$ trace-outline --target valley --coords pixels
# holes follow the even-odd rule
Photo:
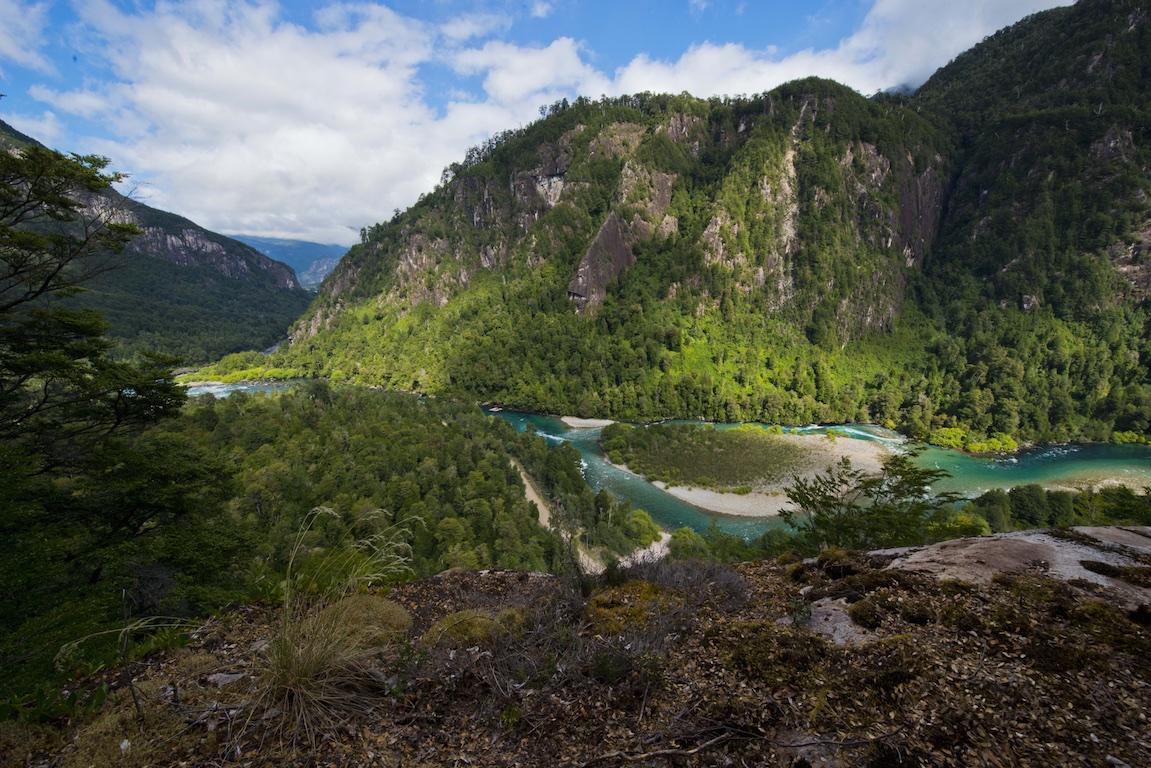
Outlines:
[[[518,431],[536,434],[552,445],[569,444],[579,452],[582,477],[593,492],[605,490],[637,509],[644,509],[665,531],[686,527],[705,534],[712,526],[748,541],[783,523],[775,516],[787,499],[780,492],[757,499],[755,494],[719,494],[703,498],[718,505],[742,503],[749,512],[732,514],[668,492],[667,488],[609,460],[602,446],[604,425],[571,427],[567,422],[580,420],[491,407],[484,409],[489,417],[506,421]],[[1030,447],[1014,455],[975,457],[956,449],[924,446],[916,461],[923,467],[941,469],[949,474],[935,485],[936,490],[957,493],[965,498],[974,498],[990,490],[1035,485],[1059,491],[1118,486],[1140,489],[1151,485],[1151,447],[1142,445],[1070,444]],[[854,456],[854,462],[874,472],[879,458],[908,445],[907,437],[872,425],[842,424],[788,428],[785,433],[815,439],[825,467],[843,455]],[[227,397],[234,392],[257,394],[282,392],[301,386],[304,382],[276,381],[235,383],[201,382],[188,386],[189,397]],[[767,431],[774,429],[768,425],[722,423],[711,425],[716,430],[751,428]]]
[[[1150,765],[1151,670],[1151,9],[1146,0],[987,2],[960,24],[952,4],[865,3],[821,10],[855,32],[813,49],[814,16],[786,47],[766,46],[764,8],[796,18],[789,4],[660,4],[660,25],[619,25],[626,44],[689,30],[678,64],[655,46],[613,64],[601,33],[639,6],[590,2],[507,4],[506,14],[462,15],[455,3],[338,6],[117,4],[104,10],[38,3],[23,15],[52,43],[18,60],[0,39],[0,81],[23,71],[36,82],[0,95],[15,124],[82,146],[115,149],[162,185],[154,199],[180,201],[233,238],[133,199],[110,158],[59,152],[0,120],[0,670],[0,768],[279,766],[791,766]],[[82,69],[83,91],[58,88]]]

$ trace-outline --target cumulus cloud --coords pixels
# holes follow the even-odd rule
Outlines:
[[[507,30],[512,25],[512,20],[506,16],[495,14],[476,14],[457,17],[440,27],[441,33],[450,40],[459,41],[484,37],[496,32]]]
[[[814,76],[832,78],[867,94],[883,89],[903,85],[918,86],[936,69],[992,32],[1035,12],[1056,6],[1070,4],[1070,0],[969,0],[963,4],[936,0],[877,0],[857,31],[832,48],[803,50],[780,57],[772,47],[759,52],[739,45],[703,43],[692,47],[674,61],[653,60],[641,53],[614,75],[615,92],[654,91],[689,92],[699,96],[759,93],[796,78]]]
[[[353,241],[359,228],[385,218],[434,186],[442,169],[492,133],[531,121],[540,105],[565,97],[646,91],[691,92],[700,96],[762,92],[790,79],[812,75],[834,78],[865,93],[899,84],[920,82],[930,71],[997,28],[1062,0],[975,0],[959,5],[946,0],[877,0],[857,31],[832,47],[780,55],[776,49],[703,42],[670,61],[639,54],[614,72],[601,71],[584,43],[565,36],[537,45],[519,45],[497,39],[511,21],[499,15],[467,16],[439,26],[416,20],[374,3],[341,3],[322,7],[308,26],[290,22],[273,0],[162,0],[149,10],[126,10],[105,0],[82,0],[78,6],[90,53],[103,57],[113,79],[69,90],[37,85],[30,94],[53,110],[22,123],[32,135],[49,136],[57,113],[82,116],[108,126],[115,140],[90,140],[81,149],[101,151],[143,183],[146,202],[177,211],[217,230],[342,242]],[[428,68],[458,77],[436,93],[428,93]],[[529,6],[532,15],[545,15],[553,4],[539,1]]]
[[[8,62],[42,72],[52,72],[52,66],[39,50],[43,40],[43,33],[46,26],[49,4],[45,2],[23,2],[19,0],[0,0],[0,63]]]
[[[543,0],[537,0],[531,4],[530,12],[531,18],[545,18],[551,14],[553,10],[552,4]]]
[[[558,94],[578,93],[598,96],[612,89],[611,82],[583,60],[579,44],[570,38],[562,37],[545,47],[523,47],[501,42],[489,42],[481,48],[462,51],[454,57],[454,66],[461,74],[484,74],[484,91],[497,103],[512,104],[526,100],[533,101],[538,105],[539,99]]]
[[[490,31],[490,20],[478,19],[439,30],[376,5],[337,5],[321,10],[311,30],[284,20],[274,5],[199,0],[192,2],[158,4],[151,14],[129,14],[104,1],[82,5],[83,22],[95,33],[118,80],[107,87],[62,92],[42,87],[32,95],[63,112],[109,120],[119,126],[117,140],[92,142],[92,148],[113,158],[116,166],[133,172],[146,202],[177,211],[218,230],[350,242],[359,228],[385,216],[394,207],[407,205],[436,182],[441,168],[458,157],[466,146],[505,126],[513,116],[501,109],[472,113],[469,126],[442,118],[426,103],[418,68],[435,58],[437,47]]]

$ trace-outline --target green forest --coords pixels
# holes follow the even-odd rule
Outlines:
[[[117,341],[120,354],[162,353],[174,357],[183,365],[198,364],[253,347],[264,349],[284,340],[287,325],[307,307],[310,295],[301,290],[289,291],[268,283],[240,281],[223,275],[211,267],[173,264],[165,260],[134,254],[116,260],[116,266],[85,284],[84,290],[66,303],[100,313],[107,321],[109,335]]]
[[[49,673],[55,652],[69,641],[116,626],[137,615],[196,616],[239,602],[276,601],[291,552],[307,527],[301,571],[353,554],[357,543],[398,530],[408,549],[412,576],[427,576],[449,568],[561,571],[571,568],[571,556],[558,530],[573,532],[585,547],[615,557],[656,539],[658,530],[647,515],[590,490],[580,475],[577,453],[569,447],[549,447],[540,437],[519,433],[473,406],[358,388],[332,388],[320,382],[283,395],[197,399],[139,434],[102,442],[99,451],[68,472],[12,473],[16,483],[5,486],[3,534],[12,546],[0,577],[9,587],[0,601],[0,651],[6,669],[22,671],[5,679],[5,695],[20,691]],[[513,457],[526,467],[560,518],[549,531],[539,525],[536,509],[528,503]],[[91,644],[90,654],[70,661],[89,665],[106,661],[112,637]],[[308,523],[317,508],[326,512]]]
[[[727,492],[744,493],[767,486],[780,488],[796,475],[818,468],[820,453],[814,446],[782,436],[780,428],[766,429],[756,425],[744,425],[731,429],[718,429],[710,425],[674,424],[657,424],[637,427],[616,422],[604,429],[600,445],[611,461],[647,478],[675,485],[698,486]]]

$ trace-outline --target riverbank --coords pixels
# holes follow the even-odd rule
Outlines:
[[[526,469],[518,460],[512,459],[511,463],[519,473],[524,485],[526,499],[537,506],[539,525],[545,529],[556,530],[552,525],[552,512],[550,506],[536,487],[533,479]],[[668,555],[671,534],[661,530],[659,539],[644,547],[639,547],[620,558],[621,565],[633,565],[660,560]],[[605,560],[598,550],[593,552],[584,547],[577,539],[575,547],[580,566],[584,573],[597,576],[606,570]],[[559,531],[561,536],[567,539],[566,533]]]
[[[710,512],[737,517],[776,517],[788,505],[789,501],[783,492],[763,492],[755,491],[745,494],[724,493],[707,489],[670,486],[659,481],[652,481],[656,487],[683,501]]]

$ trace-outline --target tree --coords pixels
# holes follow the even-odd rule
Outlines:
[[[846,457],[822,474],[810,479],[797,477],[786,493],[794,507],[783,510],[780,517],[797,529],[800,539],[812,547],[838,546],[854,549],[868,549],[921,544],[929,541],[933,529],[945,528],[951,507],[960,497],[951,493],[933,493],[931,485],[949,475],[945,471],[920,467],[914,462],[915,453],[896,453],[886,459],[879,474],[869,474],[855,468]]]
[[[0,533],[7,550],[0,572],[0,666],[15,672],[0,684],[0,695],[49,680],[55,647],[123,619],[124,611],[201,610],[213,599],[213,589],[226,583],[243,541],[236,524],[220,515],[229,480],[222,464],[211,462],[197,443],[177,435],[139,434],[180,409],[185,393],[172,379],[169,362],[158,358],[119,359],[104,334],[106,323],[96,312],[68,308],[60,299],[77,293],[90,279],[118,265],[117,253],[137,229],[128,223],[110,186],[122,176],[104,171],[108,161],[94,156],[68,156],[34,145],[0,153]]]
[[[30,146],[0,154],[0,441],[4,443],[0,461],[6,473],[34,474],[83,462],[95,442],[114,434],[140,427],[176,411],[183,402],[183,392],[171,379],[167,361],[151,357],[132,363],[111,359],[104,321],[94,312],[62,308],[54,299],[79,292],[85,282],[115,266],[115,255],[138,229],[125,221],[109,191],[122,175],[103,172],[108,160],[94,156],[66,156],[39,146]]]

